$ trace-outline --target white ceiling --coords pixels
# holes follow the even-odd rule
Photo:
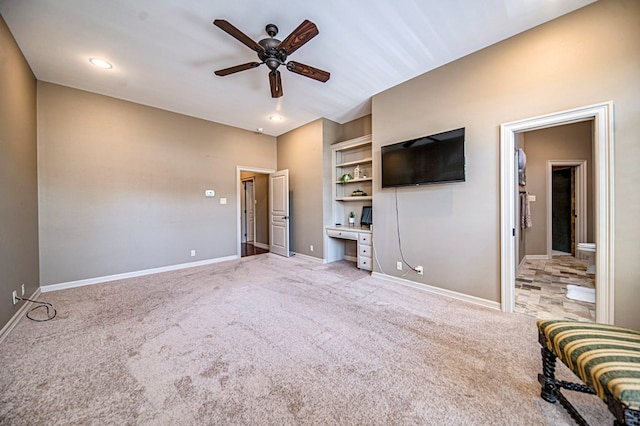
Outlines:
[[[148,105],[253,131],[262,127],[265,134],[276,136],[321,117],[343,123],[370,113],[370,100],[373,95],[437,67],[591,3],[596,0],[319,0],[315,2],[289,0],[0,0],[0,11],[32,69],[38,79]],[[320,33],[288,58],[332,73],[330,80],[325,84],[281,69],[284,97],[271,99],[266,65],[224,77],[214,76],[214,70],[258,60],[254,52],[212,24],[213,19],[225,19],[256,41],[266,37],[264,26],[271,22],[281,29],[277,37],[282,40],[306,18],[315,23]],[[101,70],[89,64],[90,57],[104,58],[113,64],[112,70]],[[276,112],[284,118],[278,124],[267,118]]]

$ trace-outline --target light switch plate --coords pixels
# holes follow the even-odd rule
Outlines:
[[[220,198],[220,204],[224,205],[227,204],[227,198]]]

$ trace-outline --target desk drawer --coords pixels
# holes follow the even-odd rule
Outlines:
[[[357,267],[364,270],[372,271],[372,261],[371,257],[368,257],[358,256]]]
[[[372,246],[364,244],[358,244],[358,256],[361,256],[370,258],[372,256],[371,249],[372,251]]]
[[[364,244],[371,244],[371,234],[369,233],[360,233],[359,236],[359,243]]]
[[[327,234],[329,237],[345,239],[354,240],[358,240],[358,232],[348,231],[329,229],[327,229]]]

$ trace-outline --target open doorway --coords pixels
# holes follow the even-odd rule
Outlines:
[[[506,312],[513,312],[515,301],[515,281],[517,268],[516,255],[516,228],[518,208],[516,203],[518,191],[517,182],[517,163],[513,161],[518,135],[524,132],[542,129],[590,120],[593,124],[593,152],[594,222],[594,240],[597,247],[595,254],[595,265],[598,272],[595,278],[596,322],[613,323],[614,314],[613,309],[613,216],[613,129],[612,102],[599,104],[527,119],[501,125],[501,222],[501,283],[502,309]],[[549,240],[549,250],[540,249],[540,258],[548,258],[552,249]],[[528,172],[527,181],[531,180]],[[527,201],[533,200],[528,196]]]
[[[520,229],[519,247],[524,255],[516,271],[515,292],[515,312],[527,314],[542,319],[560,318],[595,322],[595,296],[594,277],[587,274],[587,261],[576,257],[577,244],[593,240],[593,173],[589,166],[593,164],[593,119],[522,132],[519,142],[521,150],[526,150],[527,166],[526,181],[520,179],[519,186],[529,199],[529,219],[526,228]]]
[[[269,175],[273,170],[246,167],[237,167],[238,188],[238,254],[241,258],[269,252],[269,234],[270,230],[269,223]]]

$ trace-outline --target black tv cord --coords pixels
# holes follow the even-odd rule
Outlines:
[[[403,263],[416,272],[416,268],[410,265],[405,259],[402,251],[402,247],[400,233],[399,220],[398,205],[397,188],[398,187],[394,188],[395,200],[396,222],[397,233],[398,243],[400,253]]]
[[[37,322],[43,322],[51,320],[55,318],[57,314],[57,312],[53,305],[49,303],[20,297],[16,297],[16,300],[26,301],[38,304],[39,305],[34,307],[27,312],[26,317],[31,320]],[[46,313],[47,319],[37,319],[30,316],[30,314],[40,308],[46,308]],[[51,315],[51,311],[53,312]]]

